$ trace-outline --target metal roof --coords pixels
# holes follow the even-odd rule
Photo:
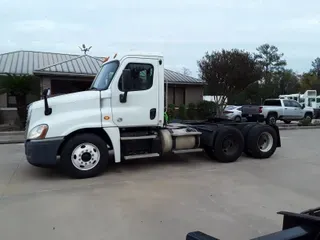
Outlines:
[[[93,76],[97,74],[104,58],[102,57],[94,57],[87,55],[78,55],[46,52],[28,51],[15,51],[2,54],[0,54],[0,73],[25,74],[61,75],[86,76]],[[172,84],[204,84],[203,80],[184,75],[180,73],[165,69],[164,76],[165,80]]]
[[[38,73],[49,74],[55,74],[59,73],[61,74],[65,73],[77,75],[80,75],[95,76],[98,72],[103,62],[102,60],[97,58],[86,55],[81,55],[66,61],[56,63],[45,67],[41,69],[37,69],[33,71],[36,75]]]

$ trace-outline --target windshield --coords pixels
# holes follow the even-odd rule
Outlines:
[[[113,78],[115,73],[117,70],[119,65],[119,61],[112,61],[102,66],[102,67],[99,72],[96,76],[90,88],[91,89],[103,90],[108,88]]]

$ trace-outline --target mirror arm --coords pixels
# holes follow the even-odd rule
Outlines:
[[[127,95],[128,91],[123,92],[125,93],[121,93],[119,97],[121,98],[119,99],[121,103],[126,103],[127,101]]]

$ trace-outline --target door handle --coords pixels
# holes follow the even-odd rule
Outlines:
[[[287,109],[286,107],[285,109]]]
[[[150,120],[153,120],[156,116],[156,108],[152,108],[151,110],[150,108]]]

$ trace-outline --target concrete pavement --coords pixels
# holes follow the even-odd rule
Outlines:
[[[320,177],[319,150],[318,142],[320,130],[282,131],[282,146],[271,159],[259,160],[242,157],[238,162],[227,164],[213,162],[200,155],[171,156],[160,159],[148,159],[111,165],[108,171],[101,176],[91,179],[75,180],[67,178],[54,169],[41,169],[30,166],[25,160],[22,144],[0,145],[0,231],[3,239],[10,240],[23,239],[27,240],[50,239],[129,239],[136,240],[184,239],[188,231],[200,230],[221,239],[248,239],[274,231],[280,230],[282,219],[276,212],[281,210],[300,211],[320,205],[320,187],[317,183]]]

